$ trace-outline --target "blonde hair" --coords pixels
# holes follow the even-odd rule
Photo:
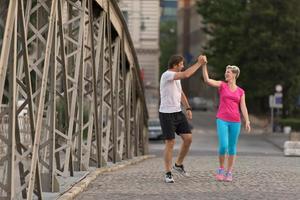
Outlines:
[[[226,71],[228,69],[232,70],[233,73],[236,74],[236,79],[239,77],[240,71],[239,67],[232,65],[227,65],[226,67]]]

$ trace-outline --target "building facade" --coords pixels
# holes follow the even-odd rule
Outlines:
[[[149,115],[150,118],[158,118],[159,92],[159,34],[160,12],[160,0],[119,0],[119,6],[121,10],[128,25],[132,40],[136,50],[138,59],[142,73],[143,80],[145,89],[145,93]]]
[[[178,38],[177,53],[184,55],[187,64],[191,64],[196,61],[197,57],[201,54],[205,54],[204,47],[207,43],[210,37],[202,30],[203,26],[202,17],[197,11],[197,4],[198,0],[178,0],[178,9],[177,28]],[[217,99],[217,94],[215,89],[206,85],[202,80],[202,70],[199,70],[190,78],[182,81],[184,91],[185,91],[188,97],[196,97],[200,96],[205,98],[216,103]]]

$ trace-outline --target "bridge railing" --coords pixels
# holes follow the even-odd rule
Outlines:
[[[84,171],[92,167],[102,167],[111,162],[117,162],[147,153],[147,113],[138,63],[128,30],[115,0],[1,0],[0,5],[0,98],[1,105],[0,120],[0,198],[13,199],[27,198],[28,199],[43,199],[43,192],[59,192],[60,185],[57,177],[64,177],[73,176],[75,171]]]

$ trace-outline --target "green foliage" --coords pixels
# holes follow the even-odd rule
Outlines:
[[[177,50],[177,28],[176,21],[162,21],[160,25],[160,67],[160,74],[165,71],[167,67],[168,61],[171,55],[175,54]]]
[[[287,118],[285,119],[281,119],[279,120],[279,124],[283,126],[291,126],[292,130],[296,131],[300,131],[300,119],[298,118]]]
[[[65,102],[63,100],[59,99],[56,103],[57,119],[56,123],[57,127],[61,130],[65,130],[66,128],[67,121],[66,116],[66,111]]]
[[[57,99],[56,106],[57,119],[56,123],[57,127],[62,131],[66,131],[67,125],[69,119],[67,118],[66,117],[66,113],[67,111],[64,100],[60,99],[58,101]],[[88,105],[84,103],[83,108],[83,124],[85,124],[88,122],[89,118],[89,107]],[[87,127],[83,132],[83,139],[86,139],[87,137],[88,131]]]
[[[231,64],[238,65],[242,71],[238,82],[246,91],[248,105],[252,111],[260,111],[264,112],[268,110],[268,96],[274,92],[274,88],[276,84],[282,84],[284,89],[283,93],[284,97],[284,113],[294,113],[297,109],[295,105],[296,97],[300,92],[300,1],[296,0],[283,1],[281,0],[224,0],[220,1],[214,0],[201,0],[198,4],[198,11],[203,17],[205,26],[204,30],[212,37],[206,49],[208,57],[209,65],[213,66],[218,78],[223,79],[226,64]]]

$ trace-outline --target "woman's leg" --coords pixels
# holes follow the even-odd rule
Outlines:
[[[225,157],[226,151],[227,153],[228,143],[228,127],[227,122],[226,122],[222,120],[218,119],[216,120],[217,124],[217,130],[219,145],[219,160],[220,168],[224,168]]]
[[[233,122],[229,124],[228,135],[229,133],[228,150],[228,155],[229,153],[228,160],[227,171],[230,172],[231,172],[233,167],[236,155],[238,139],[240,132],[241,127],[241,123],[240,123]]]

